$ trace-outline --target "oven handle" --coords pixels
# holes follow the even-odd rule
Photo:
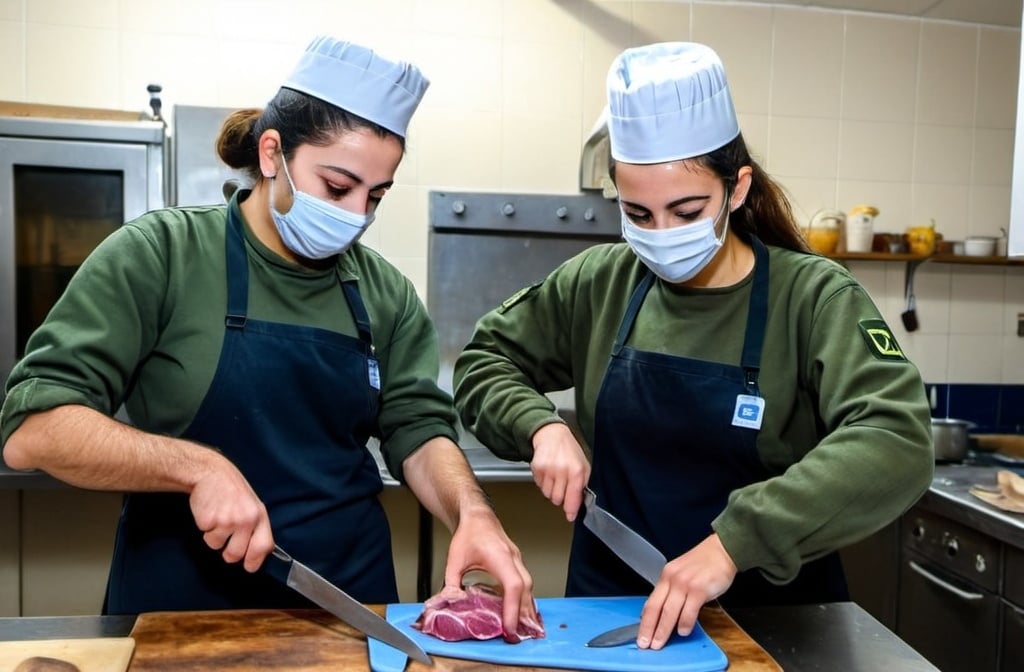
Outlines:
[[[980,593],[976,593],[965,591],[936,576],[911,559],[908,563],[911,569],[916,573],[920,575],[930,582],[945,589],[963,599],[968,600],[978,600],[983,599],[984,595]]]

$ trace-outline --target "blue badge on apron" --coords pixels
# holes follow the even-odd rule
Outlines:
[[[764,399],[756,396],[741,394],[737,396],[736,404],[732,421],[733,426],[743,427],[753,429],[760,429],[761,427],[765,403]]]
[[[381,387],[381,382],[378,361],[372,357],[368,359],[368,373],[369,383],[373,389],[380,391]]]

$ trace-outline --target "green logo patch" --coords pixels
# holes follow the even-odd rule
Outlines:
[[[878,359],[896,361],[907,361],[905,356],[892,333],[884,321],[879,319],[861,320],[859,327],[870,352]]]

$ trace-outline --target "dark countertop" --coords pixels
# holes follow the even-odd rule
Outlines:
[[[937,669],[855,603],[845,602],[808,606],[734,609],[729,612],[733,619],[788,672],[802,672],[842,670],[846,672],[877,672],[881,670],[898,670],[902,672],[937,672]],[[70,616],[61,617],[0,618],[0,640],[14,640],[127,636],[134,625],[134,616]]]

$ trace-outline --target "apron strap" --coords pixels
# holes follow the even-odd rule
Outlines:
[[[360,340],[367,345],[371,354],[375,352],[373,341],[371,324],[367,309],[361,298],[356,279],[341,280],[342,288],[356,324]]]
[[[654,277],[653,272],[648,269],[631,296],[626,312],[620,325],[612,351],[612,355],[618,355],[620,352],[631,331],[635,318],[646,295],[653,283]]]
[[[748,310],[747,323],[741,365],[745,372],[745,381],[749,395],[759,396],[757,384],[768,312],[769,282],[769,260],[767,249],[757,236],[751,235],[751,241],[755,254],[755,265],[753,282]]]
[[[245,250],[242,229],[241,217],[238,211],[237,196],[232,199],[227,208],[228,224],[226,234],[226,270],[228,294],[227,303],[227,312],[225,321],[227,328],[244,328],[247,314],[248,284],[248,262]]]

